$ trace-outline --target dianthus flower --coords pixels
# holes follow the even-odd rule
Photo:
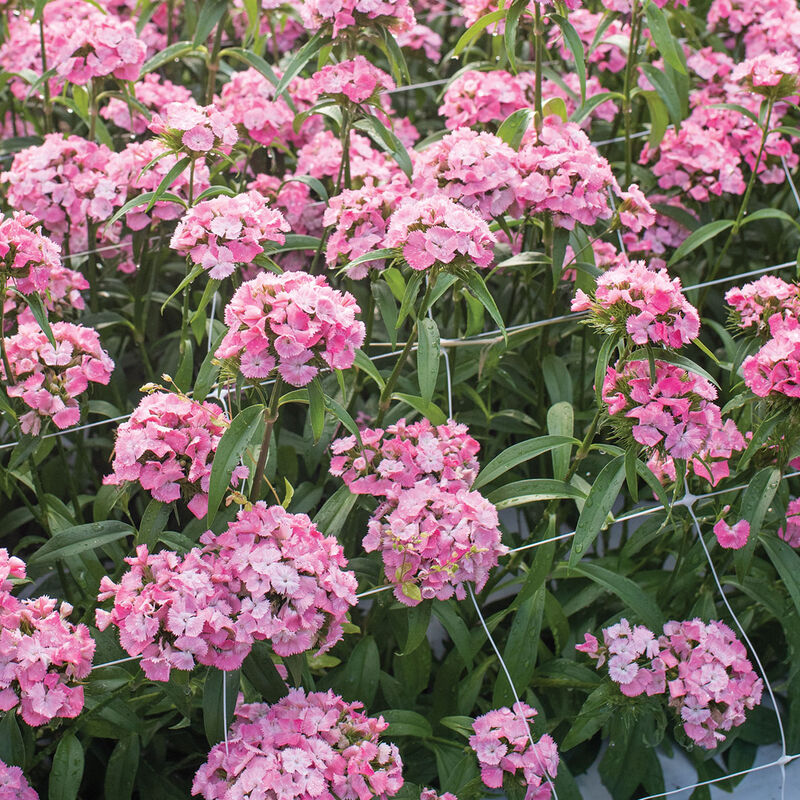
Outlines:
[[[241,510],[222,534],[207,532],[201,537],[205,552],[214,554],[214,563],[224,568],[228,585],[241,601],[236,624],[253,639],[270,641],[275,653],[284,657],[318,648],[317,653],[327,652],[343,635],[342,624],[350,607],[356,604],[357,581],[353,573],[345,570],[347,563],[341,546],[333,536],[324,536],[306,514],[291,514],[278,505],[269,507],[261,500],[249,510]]]
[[[239,704],[226,741],[215,745],[193,779],[192,793],[210,800],[224,796],[256,800],[333,800],[338,797],[356,800],[383,800],[396,794],[403,785],[402,762],[396,746],[378,741],[388,726],[383,717],[369,718],[361,711],[362,703],[347,703],[331,691],[306,693],[303,689],[291,689],[285,697],[273,704]]]
[[[400,47],[415,50],[422,50],[429,61],[437,63],[441,60],[441,50],[443,42],[439,34],[426,25],[416,23],[410,27],[395,34],[396,41]]]
[[[450,420],[445,424],[434,426],[426,419],[409,424],[403,419],[385,429],[361,429],[361,440],[363,447],[359,447],[354,436],[337,439],[332,444],[331,474],[341,477],[352,493],[379,496],[393,495],[400,489],[412,488],[423,479],[440,485],[450,491],[470,488],[477,476],[479,465],[476,456],[480,448],[479,443],[469,435],[467,426]]]
[[[182,102],[175,101],[166,105],[161,114],[154,115],[148,127],[154,133],[161,136],[170,151],[182,153],[192,158],[200,158],[214,151],[228,151],[238,140],[238,133],[229,115],[212,105],[203,107],[196,104],[192,101]]]
[[[289,230],[289,225],[280,212],[269,207],[258,192],[251,191],[233,196],[221,195],[201,202],[189,209],[179,222],[170,242],[170,247],[208,271],[211,278],[222,279],[232,274],[236,266],[247,264],[264,251],[264,245],[268,242],[285,243],[284,232]]]
[[[602,389],[602,397],[608,408],[609,418],[617,436],[624,441],[633,440],[648,448],[653,448],[661,458],[688,460],[695,474],[708,480],[714,485],[729,474],[729,459],[734,451],[742,451],[746,442],[731,419],[722,420],[720,409],[713,401],[717,396],[717,390],[706,378],[664,361],[655,360],[655,380],[651,378],[649,361],[635,360],[624,364],[621,369],[608,367]]]
[[[323,225],[333,227],[326,245],[326,262],[329,267],[346,264],[364,254],[383,247],[389,218],[399,202],[410,194],[410,188],[405,175],[399,174],[387,183],[376,185],[374,179],[368,178],[360,189],[346,190],[330,198],[323,217]],[[385,261],[371,261],[348,268],[347,276],[356,280],[366,277],[369,269],[382,269]]]
[[[95,609],[96,626],[104,631],[110,623],[118,628],[121,647],[132,656],[142,656],[140,663],[147,679],[167,682],[171,669],[192,670],[197,662],[228,671],[239,668],[252,647],[252,637],[236,622],[241,600],[230,588],[228,569],[195,547],[182,557],[171,551],[149,552],[146,545],[138,545],[135,556],[124,559],[131,567],[116,584],[105,575],[100,581],[99,602],[114,598],[112,611]]]
[[[39,796],[36,791],[31,788],[26,779],[20,767],[7,765],[0,759],[0,797],[4,800],[39,800]]]
[[[82,228],[85,233],[87,215],[97,221],[106,217],[93,201],[93,193],[99,181],[103,178],[112,153],[108,148],[74,135],[66,137],[54,132],[45,136],[43,144],[26,148],[15,154],[11,167],[0,175],[0,181],[8,184],[6,201],[12,209],[26,211],[38,220],[49,235],[60,243],[69,232],[71,240],[75,238],[75,231]]]
[[[442,195],[435,195],[420,199],[406,199],[390,217],[384,244],[389,248],[397,248],[405,261],[413,270],[425,270],[431,268],[470,268],[474,266],[485,268],[490,266],[494,257],[492,248],[496,241],[487,224],[480,216]]]
[[[75,684],[89,675],[95,644],[85,624],[74,625],[66,620],[73,610],[67,602],[57,607],[57,601],[47,597],[19,600],[11,594],[12,583],[8,578],[25,579],[25,565],[19,558],[10,557],[6,549],[0,549],[0,681],[0,711],[7,711],[16,708],[26,723],[32,726],[43,725],[55,717],[74,718],[82,712],[84,701],[83,687]]]
[[[14,377],[6,376],[4,365],[0,362],[0,374],[6,382],[6,390],[9,396],[19,398],[33,410],[18,418],[23,433],[39,434],[42,421],[51,418],[58,429],[63,429],[74,425],[80,420],[80,407],[76,398],[87,390],[89,382],[107,384],[115,364],[101,347],[98,333],[93,329],[65,322],[56,322],[51,327],[56,346],[52,345],[38,324],[22,324],[17,333],[5,338],[5,348]]]
[[[516,154],[512,148],[495,135],[487,132],[476,132],[469,128],[458,128],[424,150],[416,161],[414,180],[415,188],[419,196],[424,197],[438,193],[450,198],[478,214],[487,221],[504,213],[514,202],[518,175],[515,165]]]
[[[175,102],[185,103],[192,100],[192,94],[185,86],[177,85],[151,71],[133,84],[133,93],[136,100],[152,112],[161,114],[168,103]],[[100,109],[100,116],[116,125],[120,129],[139,135],[143,134],[147,128],[148,120],[137,107],[119,98],[114,97]]]
[[[496,508],[478,492],[462,488],[452,491],[436,483],[421,479],[414,486],[395,492],[377,508],[368,524],[368,531],[361,544],[367,552],[381,551],[385,576],[394,587],[395,598],[406,605],[414,606],[425,599],[435,598],[444,600],[454,596],[462,600],[466,595],[465,582],[473,582],[478,592],[484,586],[491,570],[508,550],[500,541],[501,535]]]
[[[800,498],[796,498],[789,501],[786,512],[785,529],[783,525],[779,528],[778,533],[779,537],[795,548],[800,547]]]
[[[35,217],[24,212],[15,212],[11,217],[0,216],[0,290],[10,280],[13,286],[21,293],[44,292],[48,287],[51,272],[61,270],[60,246],[42,234]]]
[[[746,60],[734,68],[731,74],[731,80],[742,84],[748,91],[774,99],[779,99],[793,95],[798,91],[797,78],[800,67],[796,56],[791,51],[786,51],[776,54],[764,53]]]
[[[475,734],[469,737],[469,745],[476,753],[481,770],[481,779],[488,788],[502,789],[505,775],[527,787],[525,800],[548,800],[551,796],[551,778],[556,776],[559,760],[556,744],[548,734],[544,734],[537,742],[533,742],[528,720],[536,716],[536,710],[522,702],[516,702],[512,710],[507,707],[492,710],[475,719],[472,726]]]
[[[300,7],[300,13],[304,26],[312,32],[331,25],[331,35],[335,40],[343,30],[347,34],[353,34],[373,26],[382,26],[394,31],[403,31],[414,25],[416,20],[408,0],[332,0],[332,2],[320,2],[320,0],[307,0]]]
[[[222,89],[217,105],[250,139],[267,147],[279,145],[301,145],[321,129],[321,120],[313,116],[305,120],[296,134],[293,129],[294,114],[284,97],[275,97],[275,86],[256,70],[252,68],[234,73]],[[289,85],[288,91],[299,113],[306,110],[313,104],[314,98],[310,80],[295,78]],[[275,72],[280,78],[280,71]]]
[[[217,358],[233,360],[232,366],[246,378],[267,378],[277,366],[280,376],[292,386],[305,386],[316,376],[320,368],[346,369],[352,366],[356,350],[364,341],[365,327],[355,316],[360,310],[352,294],[332,289],[323,277],[300,272],[279,274],[263,273],[245,283],[235,292],[224,313],[225,322],[229,329],[216,352]]]
[[[648,695],[669,693],[669,704],[678,714],[686,734],[703,748],[712,749],[725,739],[724,733],[744,723],[746,710],[754,708],[760,701],[764,685],[754,671],[743,646],[731,629],[722,622],[712,621],[707,624],[698,619],[681,622],[669,621],[663,626],[663,633],[657,640],[651,631],[642,626],[631,627],[623,618],[619,623],[603,630],[604,644],[600,645],[594,636],[586,634],[584,644],[575,647],[597,660],[598,669],[608,656],[609,676],[629,698],[646,692]]]
[[[795,398],[800,396],[800,324],[796,318],[775,313],[768,320],[771,338],[752,356],[747,356],[742,365],[742,372],[745,383],[756,396],[776,399],[782,396]]]
[[[373,65],[359,54],[353,59],[343,61],[339,63],[327,65],[311,76],[311,88],[321,98],[330,98],[341,104],[348,101],[356,105],[367,102],[377,103],[379,92],[395,88],[394,82],[388,74]]]
[[[642,345],[653,343],[669,348],[679,348],[698,337],[700,326],[699,314],[683,295],[679,278],[670,279],[666,270],[653,271],[648,269],[644,261],[632,261],[613,267],[598,277],[594,296],[590,297],[579,289],[572,302],[571,311],[590,311],[590,324],[606,334],[629,335],[635,344]]]
[[[741,549],[747,543],[750,532],[750,525],[747,520],[741,519],[736,522],[732,525],[722,518],[714,524],[713,531],[720,546],[726,549]],[[726,505],[723,509],[723,515],[728,513],[730,506]]]
[[[85,22],[69,31],[69,43],[64,49],[62,57],[54,64],[57,75],[74,84],[82,85],[97,77],[111,76],[124,81],[137,81],[147,53],[146,43],[137,37],[134,24],[102,13],[90,15]]]
[[[529,214],[551,213],[556,226],[572,230],[576,224],[593,225],[600,219],[608,219],[612,214],[608,199],[608,189],[620,190],[606,159],[600,156],[583,131],[574,123],[564,123],[559,117],[550,116],[545,119],[541,133],[529,131],[518,154],[517,163],[520,179],[516,189],[517,204]]]
[[[220,439],[230,423],[223,409],[211,402],[199,403],[187,397],[167,392],[156,392],[143,398],[128,420],[120,424],[117,430],[111,475],[104,477],[103,484],[118,485],[128,481],[136,481],[157,500],[168,504],[183,497],[194,515],[199,518],[206,514],[212,460]],[[247,476],[247,468],[239,467],[233,472],[232,483]]]
[[[456,796],[451,793],[447,792],[442,793],[441,795],[437,794],[435,790],[427,788],[423,788],[420,793],[420,800],[459,800]]]
[[[768,335],[770,318],[777,313],[783,316],[800,317],[800,285],[786,282],[776,276],[766,275],[753,282],[729,290],[725,296],[725,301],[731,308],[731,323],[743,330],[762,335]]]
[[[445,118],[445,126],[451,131],[459,128],[502,121],[515,111],[531,105],[531,100],[526,93],[526,87],[513,75],[503,70],[484,72],[473,70],[466,70],[453,79],[444,94],[442,104],[439,109],[439,114]]]
[[[656,210],[654,223],[636,234],[630,231],[623,233],[623,243],[629,256],[642,253],[648,256],[651,268],[661,268],[666,266],[665,260],[661,257],[670,249],[677,248],[690,235],[691,230],[674,218]],[[691,216],[697,216],[687,209],[678,197],[667,197],[663,195],[652,195],[647,199],[652,205],[663,204],[673,207]]]
[[[621,204],[617,209],[620,225],[624,228],[634,233],[639,233],[643,230],[652,226],[655,222],[656,214],[651,204],[636,184],[632,183],[627,190],[618,192]]]

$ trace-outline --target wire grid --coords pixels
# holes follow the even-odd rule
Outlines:
[[[692,496],[685,482],[685,495],[676,505],[686,507],[698,538],[701,544],[721,600],[743,637],[758,667],[774,709],[781,742],[781,755],[771,762],[667,791],[639,798],[639,800],[654,800],[671,797],[728,780],[776,767],[780,767],[781,781],[781,800],[785,800],[786,780],[786,765],[799,758],[800,754],[788,754],[784,728],[779,706],[760,658],[744,628],[728,600],[710,554],[694,509],[696,503],[712,497],[743,490],[746,484]],[[441,339],[442,353],[445,365],[449,416],[452,418],[453,403],[451,370],[447,348],[471,341],[484,346],[503,331],[497,329],[458,340]],[[505,675],[516,702],[521,701],[507,666],[487,624],[470,583],[468,585],[469,594],[483,629]],[[798,262],[789,261],[685,287],[685,291],[732,282],[792,266]],[[508,327],[506,333],[516,333],[563,322],[580,320],[586,314],[568,314]],[[508,556],[554,542],[566,540],[576,535],[573,531],[523,545],[508,551]],[[45,435],[41,438],[64,435],[127,419],[131,415],[124,415]],[[616,517],[613,522],[620,523],[646,516],[664,509],[660,504]],[[223,671],[222,693],[223,715],[223,739],[227,753],[228,746],[226,675]],[[800,211],[800,197],[785,159],[781,156],[782,166],[796,204]],[[389,590],[393,586],[383,585],[357,594],[356,599],[364,599]],[[389,93],[445,84],[448,80],[434,80],[394,90]],[[120,249],[118,244],[66,256],[71,258]],[[214,293],[208,329],[209,351],[218,295]],[[138,660],[140,655],[95,665],[92,670]],[[558,795],[552,778],[546,770],[541,770],[551,789],[554,800],[558,800]],[[624,141],[624,136],[596,142],[595,147]],[[537,752],[530,725],[526,719],[527,730],[533,752]],[[369,357],[373,361],[390,356],[395,353],[386,353]],[[16,446],[19,442],[0,445],[0,451]],[[800,475],[800,470],[781,477],[786,479]],[[620,248],[624,254],[626,248],[618,231]],[[636,138],[647,136],[647,130],[633,135]]]

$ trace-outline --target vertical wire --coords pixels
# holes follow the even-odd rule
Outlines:
[[[515,700],[516,704],[521,704],[520,699],[515,687],[509,671],[501,655],[493,637],[488,627],[477,602],[471,583],[467,582],[467,587],[474,606],[477,613],[483,629],[496,655],[508,682]],[[552,791],[554,800],[558,800],[558,795],[555,786],[551,777],[541,761],[532,733],[528,720],[522,715],[520,710],[518,713],[521,719],[525,722],[531,747],[538,764]]]
[[[793,179],[791,175],[784,155],[780,156],[783,169],[790,187],[793,196],[799,211],[800,209],[800,197]]]
[[[227,672],[222,671],[222,695],[223,717],[223,728],[226,756],[229,755],[229,745],[227,719],[227,692],[226,688],[227,678]]]
[[[208,344],[207,352],[210,353],[212,346],[212,339],[214,320],[215,320],[216,306],[218,298],[218,292],[215,291],[213,296],[207,334]]]

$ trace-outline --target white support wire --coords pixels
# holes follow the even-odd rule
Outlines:
[[[780,156],[783,169],[798,210],[800,210],[800,196],[790,172],[784,155]]]

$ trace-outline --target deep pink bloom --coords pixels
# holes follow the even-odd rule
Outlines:
[[[782,525],[778,531],[778,536],[795,548],[800,547],[800,498],[790,499],[786,512],[785,529]]]
[[[778,399],[782,396],[793,398],[800,397],[800,324],[796,318],[775,313],[768,320],[771,337],[753,356],[749,356],[743,361],[742,372],[746,384],[756,396]]]
[[[800,287],[794,283],[788,283],[774,275],[765,275],[755,281],[729,290],[725,296],[726,303],[732,308],[731,321],[743,330],[765,336],[769,336],[769,320],[775,313],[796,318],[800,317]]]
[[[750,525],[748,521],[743,519],[739,520],[732,525],[723,518],[717,521],[714,526],[713,531],[720,546],[726,549],[732,549],[736,550],[740,549],[746,545],[750,534]],[[730,506],[726,506],[722,513],[726,513]]]

